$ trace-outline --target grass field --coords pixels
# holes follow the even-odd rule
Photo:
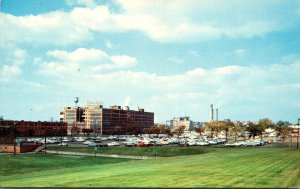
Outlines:
[[[208,152],[216,150],[217,149],[212,148],[190,147],[169,147],[166,146],[162,147],[100,147],[97,149],[97,153],[108,154],[130,155],[141,156],[150,156],[167,157],[183,155],[192,155],[208,153]],[[62,151],[79,152],[86,153],[94,153],[94,148],[92,147],[48,147],[47,150]]]
[[[163,157],[158,159],[138,160],[115,159],[86,157],[79,158],[50,155],[25,155],[16,157],[4,155],[0,156],[0,187],[15,187],[19,186],[28,187],[252,187],[285,187],[300,187],[300,150],[281,148],[231,148],[229,149],[220,149],[202,154],[185,156]]]

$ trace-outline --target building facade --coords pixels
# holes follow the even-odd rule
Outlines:
[[[154,125],[154,112],[145,112],[144,109],[139,108],[137,111],[133,110],[130,110],[128,106],[121,108],[121,106],[112,106],[109,108],[104,108],[101,104],[96,106],[74,107],[65,107],[63,111],[60,114],[60,121],[67,122],[70,135],[70,127],[76,126],[82,129],[92,129],[96,132],[100,134],[126,134],[130,133],[134,129],[141,133],[146,129]]]
[[[25,121],[1,120],[0,123],[0,143],[12,143],[14,139],[14,137],[35,137],[56,136],[66,136],[67,134],[67,124],[63,122],[49,122],[43,121],[45,122],[37,121],[38,122],[30,121]]]
[[[187,130],[189,130],[193,129],[193,122],[188,118],[190,117],[185,117],[187,116],[183,117],[174,118],[171,120],[170,121],[170,125],[171,129],[176,129],[181,126],[185,126],[186,131]]]

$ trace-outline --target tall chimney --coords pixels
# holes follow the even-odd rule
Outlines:
[[[214,115],[213,104],[211,104],[211,108],[210,121],[213,122],[214,120]]]
[[[218,122],[218,107],[216,110],[216,122]]]

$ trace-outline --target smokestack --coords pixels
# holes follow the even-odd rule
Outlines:
[[[216,120],[218,123],[218,109],[216,109]]]
[[[211,108],[210,121],[213,122],[214,120],[214,115],[213,104],[211,104]]]

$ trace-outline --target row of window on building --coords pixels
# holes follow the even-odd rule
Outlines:
[[[63,111],[60,114],[60,121],[68,123],[68,127],[73,127],[75,126],[81,129],[85,128],[99,131],[99,134],[111,134],[117,132],[120,134],[125,134],[133,127],[138,128],[141,132],[146,129],[154,125],[154,112],[145,112],[144,109],[138,108],[138,110],[130,110],[128,106],[121,108],[121,106],[112,106],[109,108],[104,108],[101,104],[96,106],[72,107],[65,107]]]

